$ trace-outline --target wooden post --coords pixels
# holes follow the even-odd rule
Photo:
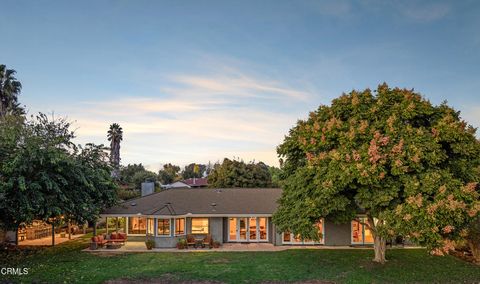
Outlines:
[[[97,234],[97,223],[98,222],[94,221],[93,228],[93,236],[96,236]]]
[[[68,228],[67,226],[68,232],[68,238],[70,241],[71,237],[71,224],[69,220],[68,223]]]
[[[53,222],[52,225],[52,246],[55,246],[55,226]]]
[[[106,231],[106,235],[108,235],[109,224],[108,223],[108,217],[105,217]]]
[[[83,234],[86,234],[87,225],[85,222],[83,225]]]
[[[115,229],[118,234],[118,223],[119,219],[120,218],[116,217],[115,224]]]

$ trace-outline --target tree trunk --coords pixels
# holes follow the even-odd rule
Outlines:
[[[373,260],[375,262],[383,264],[387,261],[385,256],[386,252],[386,239],[379,235],[377,230],[377,226],[381,226],[383,224],[383,220],[379,220],[375,221],[374,217],[372,216],[367,215],[367,223],[370,230],[374,238],[374,252],[375,256]]]
[[[374,248],[375,256],[373,261],[376,262],[383,264],[386,262],[385,254],[386,252],[386,240],[376,234],[374,236]]]
[[[475,262],[480,263],[480,243],[470,240],[469,239],[468,244],[469,246]]]
[[[71,237],[71,224],[69,220],[68,224],[68,228],[67,226],[68,232],[68,238],[70,241]]]
[[[96,220],[93,224],[93,236],[96,236],[97,234],[97,224]]]
[[[15,229],[15,245],[18,246],[19,242],[18,238],[18,234],[19,226],[16,226]]]
[[[53,222],[52,225],[52,246],[55,246],[55,226]]]

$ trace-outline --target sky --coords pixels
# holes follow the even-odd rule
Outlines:
[[[121,150],[122,164],[141,163],[155,171],[163,164],[213,163],[226,157],[278,165],[276,148],[297,120],[305,118],[321,104],[327,104],[344,92],[374,88],[383,81],[397,87],[413,88],[437,105],[445,100],[462,113],[462,117],[475,126],[480,126],[480,1],[341,1],[197,1],[36,1],[0,0],[0,63],[16,70],[23,87],[19,100],[26,106],[30,114],[42,112],[66,117],[74,123],[78,143],[108,144],[106,134],[110,123],[117,122],[123,127],[124,135]]]

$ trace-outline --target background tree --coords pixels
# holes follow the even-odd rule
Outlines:
[[[225,158],[221,164],[216,164],[208,177],[208,182],[210,187],[230,188],[231,187],[242,187],[246,188],[251,187],[272,187],[272,182],[269,167],[262,162],[256,163],[249,163],[247,165],[244,161],[232,160]]]
[[[168,184],[172,183],[180,178],[179,174],[180,170],[180,166],[173,165],[170,163],[163,165],[163,169],[159,170],[158,175],[158,180],[163,184]]]
[[[126,166],[121,166],[120,171],[120,180],[121,184],[125,184],[125,185],[129,184],[133,184],[133,177],[137,172],[141,172],[146,171],[145,167],[140,163],[141,164],[129,164]]]
[[[140,163],[141,164],[129,164],[120,168],[120,187],[118,193],[118,197],[123,200],[139,197],[141,194],[141,182],[151,181],[155,183],[155,186],[157,186],[158,175],[153,172],[146,170],[144,166]]]
[[[274,221],[280,230],[297,233],[306,238],[319,239],[313,224],[323,217],[337,222],[347,222],[355,217],[358,212],[365,212],[368,221],[364,224],[371,230],[374,237],[375,261],[385,262],[385,240],[399,234],[427,247],[439,254],[452,248],[452,241],[461,237],[463,231],[480,210],[479,195],[477,186],[480,151],[479,144],[475,137],[475,129],[460,119],[459,114],[445,104],[435,106],[412,90],[392,89],[384,84],[379,86],[375,95],[368,89],[362,92],[353,91],[332,101],[331,106],[321,106],[305,120],[298,122],[277,150],[284,162],[282,166],[286,180],[279,208],[274,215]]]
[[[282,179],[283,173],[281,169],[276,167],[270,166],[268,167],[272,182],[272,187],[282,187],[283,182]]]
[[[108,140],[109,142],[110,140],[110,161],[114,169],[112,172],[113,176],[118,179],[119,178],[120,156],[120,143],[123,139],[123,130],[118,123],[114,123],[112,124],[111,124],[107,134]]]
[[[192,163],[186,166],[185,166],[181,174],[183,179],[196,178],[201,178],[205,172],[206,170],[206,165],[202,164],[201,164]]]
[[[14,76],[16,71],[11,69],[7,69],[5,65],[0,64],[0,117],[3,117],[8,114],[13,114],[18,115],[25,114],[23,109],[18,102],[18,96],[20,93],[22,85]]]

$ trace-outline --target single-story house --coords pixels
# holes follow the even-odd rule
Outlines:
[[[202,235],[210,234],[214,240],[221,243],[234,242],[265,242],[277,245],[320,245],[339,246],[373,244],[373,239],[370,231],[359,222],[354,220],[350,223],[344,224],[337,224],[323,220],[318,223],[318,229],[322,236],[319,242],[304,240],[288,232],[279,232],[272,222],[272,216],[278,205],[277,200],[281,197],[282,190],[277,188],[209,188],[199,189],[184,188],[180,189],[171,189],[127,201],[102,212],[102,217],[107,217],[107,224],[112,221],[116,224],[116,230],[125,232],[130,236],[152,237],[158,248],[174,248],[179,239],[184,238],[187,234]]]

